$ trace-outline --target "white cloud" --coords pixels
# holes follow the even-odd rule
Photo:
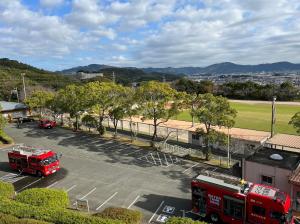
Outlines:
[[[49,8],[53,8],[61,5],[64,3],[64,0],[40,0],[40,2],[41,6]]]
[[[18,0],[0,0],[0,56],[13,56],[17,55],[35,57],[36,61],[46,57],[60,58],[59,63],[65,59],[70,64],[73,58],[81,58],[81,62],[99,61],[99,63],[116,64],[126,66],[186,66],[190,65],[199,66],[226,61],[231,61],[244,64],[288,60],[295,62],[300,62],[300,57],[297,53],[299,48],[300,38],[300,0],[201,0],[125,0],[77,0],[67,1],[71,4],[64,4],[64,0],[40,0],[40,5],[49,8],[61,5],[68,7],[67,14],[61,15],[47,15],[43,9],[34,10],[25,6],[24,1]]]

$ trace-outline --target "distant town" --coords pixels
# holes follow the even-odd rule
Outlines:
[[[250,81],[261,85],[272,84],[279,84],[279,85],[285,82],[291,82],[294,86],[299,87],[300,87],[300,72],[284,72],[280,73],[276,72],[261,72],[259,73],[244,73],[216,74],[208,74],[210,73],[203,74],[199,74],[189,75],[188,78],[194,81],[204,81],[208,80],[213,82],[216,84],[222,84],[230,82],[245,82]]]

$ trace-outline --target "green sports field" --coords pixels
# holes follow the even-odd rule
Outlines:
[[[231,106],[237,110],[238,112],[236,119],[235,127],[250,129],[266,131],[270,131],[271,123],[271,104],[253,103],[243,103],[231,102]],[[290,125],[288,123],[290,119],[296,112],[300,112],[300,106],[288,105],[281,105],[277,104],[276,107],[276,124],[275,131],[276,133],[297,134],[295,129]],[[179,120],[191,121],[191,117],[189,111],[185,111],[175,117]]]

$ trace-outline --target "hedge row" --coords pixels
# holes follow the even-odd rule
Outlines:
[[[14,188],[12,184],[1,181],[0,182],[0,198],[3,197],[7,198],[11,198],[13,197],[15,193]]]
[[[67,208],[69,205],[69,198],[66,192],[61,190],[55,189],[35,188],[31,188],[33,189],[28,189],[24,191],[17,195],[16,200],[22,203],[23,203],[36,206],[44,206],[50,208]]]
[[[0,223],[3,224],[50,224],[50,223],[42,221],[35,220],[31,219],[18,219],[18,218],[11,215],[7,215],[7,214],[0,213]]]
[[[123,222],[117,220],[105,219],[88,215],[77,211],[73,211],[65,209],[60,209],[54,208],[50,209],[46,207],[41,207],[25,204],[9,199],[3,198],[0,202],[0,212],[5,214],[9,214],[21,218],[28,218],[50,222],[57,224],[116,224],[123,224]]]
[[[205,222],[199,221],[195,221],[189,218],[183,218],[173,217],[169,219],[168,219],[166,223],[167,224],[208,224]]]
[[[12,144],[13,143],[13,139],[9,136],[2,130],[0,130],[0,142],[4,143],[5,144]]]
[[[119,208],[111,207],[106,209],[100,213],[94,215],[103,218],[109,218],[111,219],[123,221],[123,223],[130,224],[137,224],[141,223],[142,219],[142,213],[138,211],[123,208]]]

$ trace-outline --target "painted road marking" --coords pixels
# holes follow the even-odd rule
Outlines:
[[[128,209],[130,209],[131,206],[133,206],[140,196],[138,195],[135,199],[127,208]]]
[[[152,223],[151,222],[155,216],[156,214],[160,209],[164,203],[164,202],[163,200],[152,216],[149,220],[148,223]]]
[[[46,187],[46,188],[50,188],[57,184],[59,182],[57,181],[52,184]]]
[[[200,164],[198,163],[197,163],[192,166],[183,171],[183,173],[184,173],[193,168],[197,166],[198,165]]]
[[[77,185],[74,185],[72,186],[65,191],[68,192],[75,188]]]
[[[108,202],[117,194],[119,193],[117,192],[116,192],[112,195],[99,206],[95,209],[98,210],[104,205]]]
[[[27,189],[25,188],[29,187],[34,184],[42,180],[42,178],[39,179],[23,187],[16,192],[18,193],[24,189]]]
[[[85,195],[79,199],[81,200],[85,198],[96,190],[96,187],[94,188]]]
[[[10,173],[0,178],[0,180],[8,183],[14,183],[28,176],[24,176],[19,174],[12,173]]]
[[[127,156],[140,152],[143,151],[142,149],[140,150],[132,150],[134,151],[126,154],[123,154]]]

